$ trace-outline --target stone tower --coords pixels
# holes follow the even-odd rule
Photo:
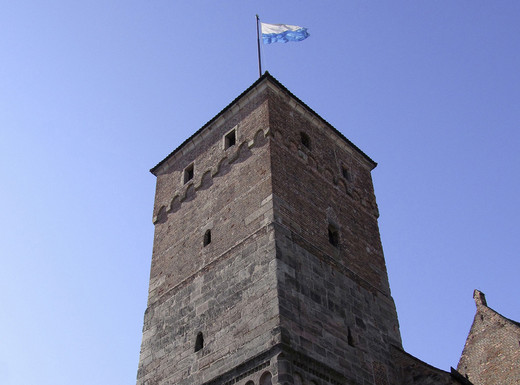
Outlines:
[[[155,232],[147,309],[145,315],[137,385],[208,384],[264,385],[269,384],[373,384],[377,385],[415,383],[412,375],[404,371],[419,362],[402,351],[397,315],[390,291],[377,222],[378,212],[370,173],[376,163],[267,73],[151,170],[157,179],[154,215]],[[443,382],[427,383],[451,383],[446,373],[430,367]],[[409,382],[402,380],[408,374]]]

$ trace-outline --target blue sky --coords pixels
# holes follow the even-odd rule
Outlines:
[[[1,256],[0,281],[0,383],[8,385],[127,384],[135,382],[153,238],[152,211],[155,179],[148,171],[257,79],[255,13],[265,22],[305,25],[312,36],[303,42],[262,46],[265,69],[380,164],[372,173],[380,211],[380,228],[393,297],[396,301],[404,347],[408,352],[443,370],[456,366],[474,315],[473,288],[486,292],[488,304],[509,318],[520,320],[518,273],[520,134],[520,3],[515,0],[473,1],[451,0],[421,1],[263,1],[92,0],[87,2],[18,0],[4,3],[0,15],[0,203]]]

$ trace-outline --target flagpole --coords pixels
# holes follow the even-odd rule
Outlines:
[[[256,17],[257,35],[257,41],[258,55],[258,59],[259,77],[263,76],[262,75],[261,62],[260,43],[259,23],[259,17],[257,13]]]

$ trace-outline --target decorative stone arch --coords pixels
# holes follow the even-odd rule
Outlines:
[[[180,207],[181,203],[180,202],[180,198],[178,194],[176,194],[172,199],[169,204],[168,211],[170,213],[176,212]]]
[[[348,189],[347,185],[342,178],[337,180],[337,185],[340,190],[346,193],[348,193]]]
[[[295,140],[289,139],[287,143],[287,147],[288,147],[290,151],[295,152],[299,151],[298,150],[298,145]]]
[[[236,154],[236,159],[235,157],[234,162],[240,163],[240,162],[244,161],[249,158],[252,154],[250,149],[246,142],[244,142],[240,144]]]
[[[266,141],[266,136],[265,132],[261,129],[255,133],[255,134],[253,138],[253,147],[260,147],[264,145]]]
[[[280,130],[276,129],[273,129],[272,131],[272,135],[274,139],[283,143],[283,136]]]
[[[155,224],[162,223],[166,222],[167,218],[167,212],[165,206],[161,206],[157,213],[157,214],[153,219],[153,223]]]
[[[340,167],[342,176],[346,181],[350,183],[352,180],[352,176],[351,167],[347,165],[344,163],[342,163]]]
[[[326,210],[326,215],[328,223],[334,224],[336,227],[340,227],[338,225],[338,214],[337,214],[335,209],[331,206],[329,206]]]
[[[188,202],[194,199],[196,194],[195,187],[193,183],[190,183],[186,189],[185,192],[184,196],[182,200],[184,203],[184,201]]]
[[[269,371],[265,371],[260,378],[259,385],[272,385],[272,375]]]
[[[216,168],[216,170],[214,174],[212,175],[222,176],[228,173],[231,167],[229,163],[229,159],[227,157],[223,157],[219,162]]]
[[[212,177],[211,174],[211,170],[208,170],[203,174],[200,182],[199,189],[204,190],[209,188],[213,183]]]
[[[310,167],[315,170],[317,170],[317,166],[318,164],[315,158],[315,157],[310,154],[307,154],[307,162]]]
[[[334,174],[332,170],[328,167],[327,167],[323,169],[323,175],[325,178],[326,179],[331,182],[334,183]]]

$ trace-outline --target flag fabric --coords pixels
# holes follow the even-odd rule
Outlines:
[[[261,23],[262,38],[264,44],[269,44],[277,42],[281,42],[285,43],[291,41],[300,41],[306,39],[309,35],[306,28],[301,27],[292,25],[280,24],[273,24]]]

